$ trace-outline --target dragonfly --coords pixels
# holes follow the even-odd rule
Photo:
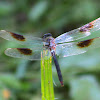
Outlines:
[[[17,58],[22,58],[30,60],[40,60],[41,58],[41,51],[46,50],[48,50],[50,53],[51,54],[47,56],[52,56],[53,60],[55,64],[59,80],[61,84],[61,86],[64,86],[63,79],[60,68],[60,66],[57,59],[56,55],[60,57],[66,57],[74,55],[76,55],[84,53],[89,50],[95,48],[100,47],[100,37],[98,37],[82,41],[76,42],[74,41],[77,40],[78,40],[88,36],[95,31],[98,31],[100,28],[100,18],[97,19],[83,26],[73,30],[65,33],[61,35],[56,38],[53,38],[51,33],[48,33],[44,34],[43,38],[40,38],[27,35],[22,35],[12,32],[11,32],[4,30],[0,30],[0,37],[4,38],[5,39],[10,41],[14,41],[19,43],[23,45],[27,45],[31,47],[27,48],[9,48],[5,50],[5,54],[8,56],[14,57]]]

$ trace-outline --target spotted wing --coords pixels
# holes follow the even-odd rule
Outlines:
[[[90,35],[92,31],[93,32],[96,31],[100,29],[100,18],[97,19],[79,28],[73,30],[65,33],[59,36],[55,39],[55,43],[58,44],[56,43],[61,43],[73,41],[83,38]]]
[[[76,55],[84,53],[90,49],[91,49],[95,48],[100,47],[100,37],[96,37],[98,38],[95,38],[83,41],[79,42],[75,42],[69,43],[58,44],[56,47],[56,54],[60,56],[61,57],[65,57],[69,56]]]
[[[14,41],[24,45],[34,46],[38,45],[39,46],[43,46],[43,42],[41,38],[34,37],[29,35],[22,35],[11,32],[6,31],[4,30],[0,30],[0,37],[4,38],[5,39],[10,41]]]
[[[31,60],[40,60],[41,58],[41,52],[44,50],[40,48],[31,48],[33,49],[27,48],[9,48],[5,50],[5,54],[8,56],[10,56],[16,58],[21,58]],[[49,56],[51,55],[47,55],[45,56]],[[49,52],[49,51],[48,50],[48,52]]]

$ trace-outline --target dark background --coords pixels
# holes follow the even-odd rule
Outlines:
[[[21,33],[26,34],[31,34],[34,36],[41,37],[46,33],[52,33],[53,37],[56,37],[63,33],[79,27],[93,20],[97,19],[100,15],[100,0],[0,0],[0,29],[7,30],[13,32]],[[53,75],[54,83],[57,85],[54,85],[55,97],[59,100],[100,100],[100,48],[96,48],[98,49],[91,50],[84,54],[73,56],[66,58],[58,58],[61,68],[63,76],[64,82],[65,87],[61,87],[57,77],[56,70],[54,64],[53,65]],[[21,59],[13,58],[9,57],[4,54],[4,50],[7,48],[22,47],[22,46],[14,42],[7,41],[1,38],[0,41],[0,100],[5,100],[6,97],[10,100],[41,100],[41,96],[40,67],[40,61],[29,61]],[[90,36],[86,38],[91,38],[100,36],[100,31],[96,32],[95,32]]]

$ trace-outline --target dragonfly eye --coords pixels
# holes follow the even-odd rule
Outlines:
[[[50,33],[45,34],[43,35],[43,39],[45,39],[50,36],[52,36],[52,34]]]

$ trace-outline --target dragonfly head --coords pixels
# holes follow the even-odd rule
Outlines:
[[[46,33],[48,34],[44,34],[43,37],[44,45],[45,47],[49,47],[50,43],[50,38],[52,38],[52,34],[50,33]]]
[[[43,35],[43,39],[45,39],[49,37],[52,37],[52,34],[50,33],[45,34]]]

